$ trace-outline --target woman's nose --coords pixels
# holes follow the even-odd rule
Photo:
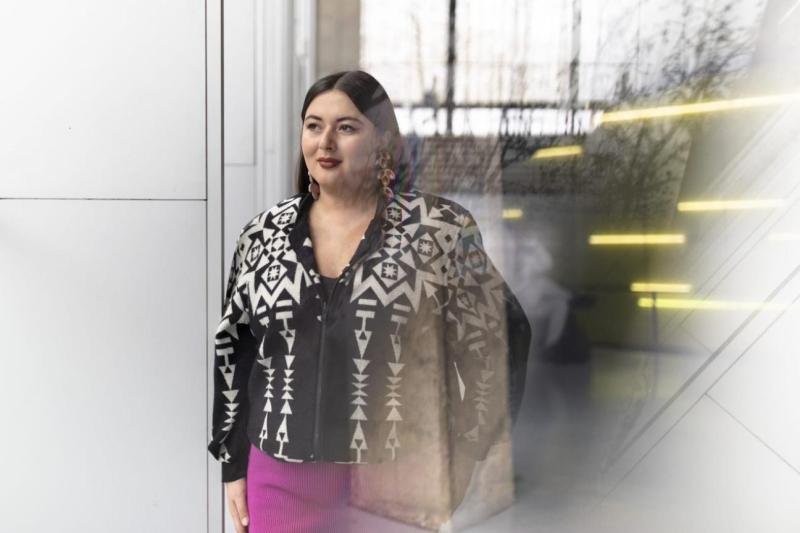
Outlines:
[[[324,150],[331,150],[334,148],[333,129],[331,128],[326,128],[322,133],[320,139],[320,147]]]

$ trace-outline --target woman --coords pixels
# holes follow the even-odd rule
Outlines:
[[[333,522],[348,496],[351,464],[383,463],[431,453],[442,410],[446,411],[446,440],[461,499],[473,463],[483,458],[521,399],[530,329],[522,309],[483,250],[479,229],[468,211],[456,203],[415,189],[407,166],[402,165],[402,141],[391,102],[382,86],[366,72],[350,71],[323,77],[308,90],[302,109],[302,134],[297,193],[255,217],[241,230],[229,277],[222,320],[216,333],[217,360],[212,440],[207,449],[221,462],[231,515],[239,531],[301,531],[334,531]]]

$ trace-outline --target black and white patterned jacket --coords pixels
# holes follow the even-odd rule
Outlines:
[[[381,202],[349,265],[343,271],[327,300],[316,266],[310,236],[307,213],[312,200],[310,193],[295,194],[252,219],[240,232],[227,285],[222,318],[215,335],[216,357],[212,439],[207,448],[222,464],[224,482],[246,477],[250,443],[277,459],[290,462],[320,461],[350,463],[379,463],[422,451],[432,442],[443,443],[474,460],[481,459],[518,409],[523,389],[531,330],[524,312],[484,250],[479,229],[469,211],[450,200],[414,189]]]

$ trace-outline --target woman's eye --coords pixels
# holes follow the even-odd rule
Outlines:
[[[309,123],[306,125],[306,129],[308,129],[314,131],[318,129],[319,127],[319,125],[315,123]]]
[[[340,129],[345,132],[350,133],[356,130],[353,126],[346,124],[344,124],[340,126]]]

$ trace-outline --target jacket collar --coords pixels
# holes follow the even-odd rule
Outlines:
[[[319,272],[314,258],[310,232],[309,215],[310,208],[314,201],[310,192],[305,192],[302,197],[298,206],[298,213],[294,224],[289,233],[289,242],[297,254],[299,261],[309,269]],[[375,212],[357,248],[351,261],[351,265],[367,254],[371,253],[380,246],[383,240],[387,218],[387,210],[394,201],[388,201],[383,194],[379,194]],[[348,266],[343,273],[349,270]]]

